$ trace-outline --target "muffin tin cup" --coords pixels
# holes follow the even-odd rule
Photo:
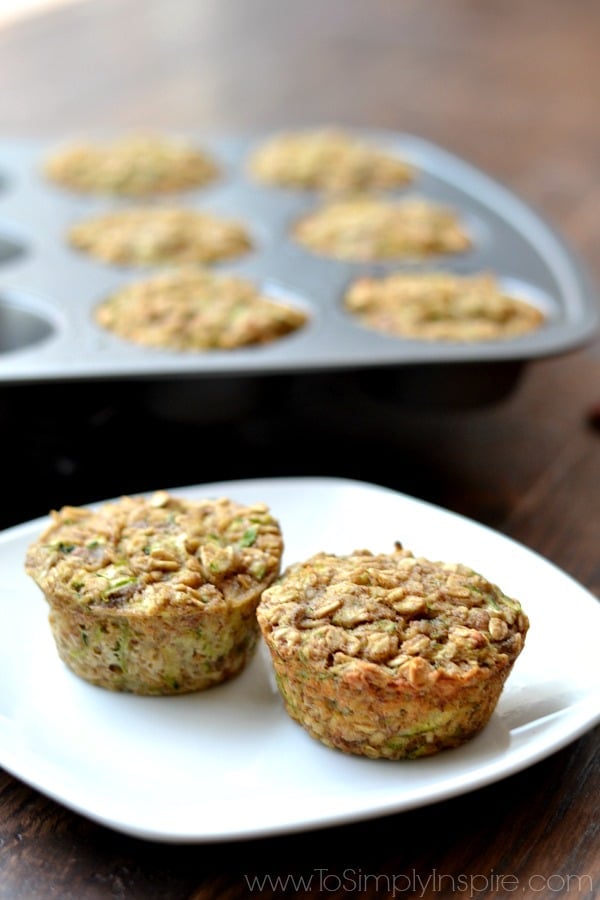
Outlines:
[[[453,371],[497,371],[506,364],[509,388],[516,369],[531,360],[575,349],[593,339],[600,321],[597,297],[585,268],[558,233],[516,195],[469,164],[426,140],[407,134],[354,128],[351,132],[405,158],[416,169],[416,180],[402,188],[377,193],[391,200],[418,196],[453,209],[470,233],[474,246],[469,252],[380,262],[348,262],[322,256],[300,246],[290,233],[296,221],[323,203],[323,194],[264,185],[253,180],[247,169],[248,156],[273,134],[233,135],[190,134],[186,137],[214,156],[222,171],[218,180],[201,188],[149,200],[76,194],[48,181],[42,173],[43,163],[56,148],[58,141],[4,140],[0,146],[0,240],[11,246],[18,234],[19,253],[0,256],[0,381],[12,383],[97,379],[252,379],[264,375],[296,376],[355,373],[394,384],[411,368],[438,378],[445,398]],[[245,224],[254,240],[254,249],[237,258],[210,265],[210,269],[249,278],[270,296],[302,309],[309,316],[305,327],[267,344],[226,350],[180,352],[147,348],[118,338],[94,323],[94,309],[101,301],[130,282],[142,280],[170,266],[110,266],[68,246],[66,235],[69,226],[100,213],[146,203],[180,206],[219,214]],[[485,271],[496,276],[506,288],[539,307],[547,317],[541,328],[516,338],[477,342],[449,342],[409,339],[368,330],[343,309],[343,294],[355,279],[365,275],[378,277],[397,271],[426,271],[434,269],[468,275]]]

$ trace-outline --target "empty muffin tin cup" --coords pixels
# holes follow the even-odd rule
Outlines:
[[[0,234],[0,266],[10,263],[24,255],[26,251],[25,246],[17,240],[4,234]],[[0,184],[0,191],[1,189],[1,182]]]
[[[10,292],[1,292],[0,297],[0,355],[25,349],[37,344],[49,338],[54,334],[55,328],[50,320],[19,297]]]

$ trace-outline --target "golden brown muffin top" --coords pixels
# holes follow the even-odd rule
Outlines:
[[[309,666],[322,670],[361,662],[375,664],[419,687],[443,677],[463,677],[480,668],[501,669],[512,663],[521,651],[529,624],[519,602],[510,598],[480,574],[460,563],[436,562],[417,557],[397,544],[393,553],[376,555],[368,550],[358,550],[345,557],[320,552],[303,562],[292,564],[262,596],[256,615],[269,644],[283,660],[302,659]]]
[[[59,148],[45,161],[43,170],[46,177],[64,187],[78,192],[130,196],[147,196],[181,191],[203,186],[215,180],[220,174],[218,166],[209,154],[180,137],[145,134],[135,134],[122,136],[103,142],[91,140],[78,140]]]
[[[228,498],[185,500],[157,490],[150,498],[125,496],[96,509],[66,506],[52,513],[52,522],[28,548],[24,568],[53,604],[78,605],[110,615],[144,615],[177,613],[188,607],[209,606],[218,609],[228,604],[237,605],[249,594],[271,583],[280,571],[283,541],[279,524],[264,504],[242,505]]]
[[[512,338],[538,328],[543,324],[545,318],[539,309],[522,299],[508,294],[493,275],[485,273],[466,276],[443,272],[408,273],[398,272],[380,278],[370,277],[360,278],[351,285],[344,296],[344,308],[356,317],[362,326],[388,334],[424,340],[453,341],[479,341]]]
[[[68,239],[71,245],[104,262],[123,265],[147,265],[161,263],[177,264],[210,263],[238,256],[252,250],[252,240],[248,231],[240,222],[227,219],[213,213],[181,208],[141,207],[112,211],[80,222],[69,228]]]
[[[268,343],[304,326],[309,318],[303,311],[267,297],[251,282],[235,276],[193,267],[185,267],[162,273],[128,285],[105,299],[95,310],[96,320],[101,326],[127,340],[147,346],[182,351],[230,350],[244,346]]]
[[[396,201],[368,196],[354,196],[329,201],[300,218],[292,230],[292,236],[299,243],[317,254],[350,261],[368,261],[387,260],[401,257],[418,259],[433,255],[462,253],[472,248],[472,242],[466,230],[453,210],[420,197],[414,197]]]
[[[255,151],[250,158],[249,169],[254,178],[269,184],[300,189],[322,189],[335,192],[352,190],[383,189],[403,186],[414,179],[414,168],[403,159],[341,129],[332,127],[305,131],[286,132],[275,135]]]

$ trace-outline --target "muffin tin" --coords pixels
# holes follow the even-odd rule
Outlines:
[[[149,201],[210,211],[245,223],[253,237],[255,249],[236,259],[210,266],[213,270],[238,274],[261,285],[270,296],[305,310],[310,320],[304,328],[268,344],[226,351],[178,352],[140,347],[115,337],[93,322],[93,309],[103,298],[126,284],[153,274],[161,267],[119,267],[100,262],[68,246],[65,233],[71,225],[97,214],[141,203],[130,199],[76,194],[49,182],[41,172],[45,159],[60,146],[58,140],[5,140],[0,143],[0,380],[8,384],[112,378],[127,379],[222,379],[275,375],[375,373],[384,380],[412,371],[444,381],[464,364],[472,367],[519,367],[531,360],[575,349],[593,338],[599,323],[598,299],[587,272],[560,235],[523,201],[482,172],[438,146],[413,135],[368,129],[347,130],[403,157],[416,168],[416,179],[406,187],[381,193],[390,199],[417,196],[452,207],[469,229],[473,242],[472,251],[416,261],[343,262],[310,253],[294,241],[290,231],[296,220],[318,206],[324,198],[316,192],[279,188],[258,183],[248,174],[247,159],[272,133],[237,135],[186,134],[198,147],[212,154],[221,169],[221,178],[201,188]],[[382,334],[362,328],[341,305],[346,287],[360,275],[382,275],[399,270],[421,271],[434,268],[467,274],[485,270],[495,274],[508,289],[541,308],[547,319],[540,329],[515,339],[468,343],[430,342]]]

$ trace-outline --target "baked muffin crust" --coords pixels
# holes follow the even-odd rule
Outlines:
[[[454,211],[422,198],[411,198],[399,201],[366,196],[354,196],[328,201],[298,220],[292,230],[292,236],[299,244],[320,255],[345,260],[365,262],[398,258],[419,259],[438,254],[456,254],[470,250],[472,243],[469,234]]]
[[[79,222],[68,230],[68,240],[70,245],[106,263],[121,265],[148,265],[161,263],[182,265],[198,263],[207,264],[239,256],[252,249],[252,240],[248,231],[241,223],[211,213],[182,208],[141,207],[113,211]]]
[[[487,724],[515,661],[522,650],[530,622],[517,601],[506,596],[498,587],[465,565],[417,558],[398,544],[392,554],[376,554],[361,549],[346,557],[320,553],[290,566],[262,596],[256,613],[287,712],[315,738],[328,746],[352,754],[391,759],[430,755],[468,741]]]
[[[189,501],[159,490],[149,497],[124,497],[95,509],[66,506],[52,513],[52,522],[28,548],[24,569],[41,589],[50,607],[49,620],[59,655],[71,670],[88,682],[114,690],[146,694],[184,693],[204,689],[232,677],[244,667],[254,651],[258,636],[255,608],[262,591],[279,574],[283,543],[280,527],[265,504],[244,506],[226,497]]]
[[[306,312],[264,296],[255,285],[243,278],[193,267],[185,267],[158,274],[126,286],[100,303],[95,311],[95,318],[101,326],[122,338],[145,346],[183,351],[232,350],[239,347],[267,343],[289,334],[305,325],[308,318]]]
[[[250,156],[249,170],[256,179],[268,184],[299,189],[314,189],[334,192],[394,188],[404,186],[414,179],[414,167],[397,156],[340,129],[332,127],[305,131],[286,132],[276,135],[267,141]]]
[[[203,186],[214,181],[220,174],[219,167],[210,155],[182,138],[152,134],[132,134],[105,141],[83,140],[75,141],[56,150],[44,163],[43,170],[46,177],[61,186],[76,192],[140,197],[182,191]]]
[[[461,275],[448,272],[398,272],[381,277],[363,277],[351,284],[344,296],[343,302],[345,310],[355,316],[362,326],[389,334],[414,339],[440,341],[480,341],[512,338],[539,328],[546,318],[539,309],[521,298],[509,295],[494,276],[488,273]]]

